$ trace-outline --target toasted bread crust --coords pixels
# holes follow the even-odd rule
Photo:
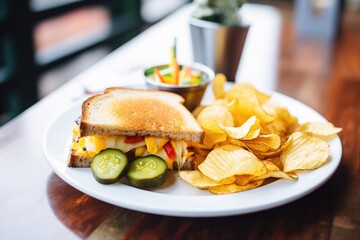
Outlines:
[[[112,136],[116,135],[133,136],[135,135],[160,137],[178,140],[185,140],[202,143],[204,136],[204,132],[193,116],[180,102],[184,99],[180,96],[169,92],[113,88],[105,90],[106,93],[93,96],[88,99],[83,103],[82,110],[82,118],[80,124],[80,136],[99,135]]]
[[[67,165],[69,167],[90,167],[90,164],[92,160],[92,158],[88,158],[90,157],[76,155],[76,154],[75,150],[71,149],[68,156]]]

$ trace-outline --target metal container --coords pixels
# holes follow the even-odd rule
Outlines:
[[[190,20],[190,27],[194,62],[195,61],[204,64],[215,70],[215,73],[224,73],[229,81],[234,81],[247,35],[249,29],[249,25],[231,26],[225,26],[220,24],[191,17]]]
[[[191,65],[192,71],[201,71],[201,77],[203,81],[197,84],[185,85],[179,85],[167,84],[155,81],[148,76],[153,73],[153,69],[156,67],[160,70],[170,66],[167,64],[155,66],[145,69],[144,73],[146,85],[151,89],[172,92],[181,95],[185,100],[184,104],[187,109],[191,111],[195,109],[196,107],[200,105],[201,101],[206,89],[209,84],[214,78],[214,71],[210,68],[202,64],[195,63]],[[182,65],[179,66],[182,68]]]

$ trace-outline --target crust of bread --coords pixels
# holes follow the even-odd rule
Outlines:
[[[85,156],[81,156],[77,155],[76,154],[75,150],[71,149],[68,156],[67,165],[69,167],[90,167],[90,164],[92,160],[91,158]]]
[[[194,117],[181,102],[183,102],[183,98],[176,94],[168,92],[152,90],[143,90],[119,88],[109,88],[102,94],[96,95],[86,100],[82,106],[82,116],[80,124],[80,136],[100,135],[111,136],[117,135],[130,136],[149,136],[160,137],[178,140],[185,140],[202,143],[204,136],[204,131],[199,125]]]

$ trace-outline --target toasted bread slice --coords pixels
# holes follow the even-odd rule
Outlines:
[[[204,136],[204,132],[190,112],[180,103],[185,100],[180,96],[173,93],[158,91],[141,90],[118,88],[111,88],[106,90],[104,94],[95,95],[86,100],[82,106],[82,116],[80,124],[80,136],[100,135],[111,136],[117,135],[132,136],[149,136],[160,137],[178,140],[186,140],[199,143],[202,143]]]

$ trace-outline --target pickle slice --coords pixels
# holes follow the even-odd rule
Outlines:
[[[122,176],[125,172],[128,166],[128,160],[125,154],[121,151],[117,149],[113,149],[109,148],[101,151],[96,155],[94,157],[90,165],[92,172],[94,176],[97,181],[103,184],[109,184],[117,182]]]
[[[145,189],[158,187],[165,183],[167,175],[167,165],[165,161],[161,158],[157,156],[153,155],[149,155],[144,157],[139,157],[135,159],[129,164],[129,168],[127,171],[127,177],[130,184],[135,187]]]

